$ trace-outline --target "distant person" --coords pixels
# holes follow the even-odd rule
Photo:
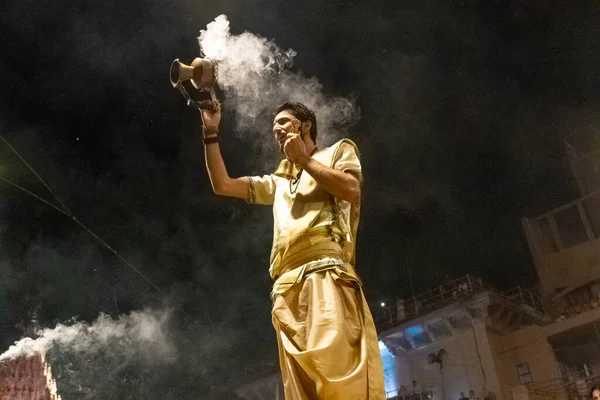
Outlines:
[[[470,400],[468,399],[470,398],[466,397],[464,392],[460,392],[460,396],[459,400]]]
[[[394,322],[394,308],[391,304],[390,306],[386,307],[388,313],[389,319],[389,324],[393,324]]]
[[[600,400],[600,385],[598,384],[596,384],[591,388],[590,392],[590,396],[592,400]]]
[[[398,298],[397,301],[396,306],[397,322],[403,321],[405,318],[405,310],[404,301],[402,298]]]
[[[413,297],[415,311],[415,315],[418,315],[420,311],[422,305],[420,301],[415,298],[417,297]]]
[[[403,385],[401,385],[399,391],[399,398],[403,400],[406,400],[408,394],[407,391],[406,387]]]
[[[467,282],[461,282],[458,286],[458,293],[460,294],[469,292],[468,291],[468,287]]]
[[[415,396],[420,396],[421,394],[421,390],[420,385],[416,382],[418,381],[414,380],[412,382],[413,390],[412,394]]]
[[[472,400],[476,400],[477,398],[476,394],[475,394],[474,390],[469,390],[469,399]]]

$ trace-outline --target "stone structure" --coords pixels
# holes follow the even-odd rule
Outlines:
[[[57,394],[56,381],[52,378],[51,367],[45,362],[43,354],[29,357],[22,356],[15,359],[0,362],[0,400],[59,400],[62,398]]]

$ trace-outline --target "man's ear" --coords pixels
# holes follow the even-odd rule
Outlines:
[[[304,132],[306,129],[309,133],[312,126],[312,122],[310,121],[303,121],[301,127],[302,132]]]

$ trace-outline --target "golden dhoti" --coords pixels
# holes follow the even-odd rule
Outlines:
[[[310,273],[283,293],[275,295],[272,313],[272,321],[277,334],[281,370],[286,400],[308,400],[316,399],[339,400],[376,400],[385,399],[383,371],[379,352],[377,336],[372,317],[359,284],[356,280],[349,279],[337,268]]]
[[[360,208],[360,203],[351,203],[331,195],[308,174],[300,174],[295,186],[288,180],[272,175],[249,177],[248,203],[273,204],[274,234],[270,260],[270,275],[275,281],[271,295],[273,300],[272,320],[277,336],[282,376],[286,400],[385,400],[383,372],[375,327],[361,288],[360,281],[354,270],[354,255]],[[357,146],[345,138],[332,146],[317,152],[312,156],[315,160],[333,169],[351,174],[361,181],[362,177]]]

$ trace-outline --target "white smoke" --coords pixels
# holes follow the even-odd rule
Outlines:
[[[323,87],[315,77],[308,78],[289,70],[297,53],[291,49],[284,51],[272,41],[248,32],[237,35],[231,34],[229,21],[225,15],[221,15],[207,25],[207,30],[200,30],[199,42],[203,55],[219,61],[218,70],[218,83],[225,94],[224,112],[234,109],[237,115],[237,130],[243,133],[256,133],[265,138],[271,139],[270,130],[276,106],[286,101],[302,102],[317,114],[318,138],[328,145],[335,139],[346,134],[346,130],[358,120],[359,114],[354,102],[344,97],[328,97],[323,92]]]
[[[166,326],[170,316],[170,310],[145,310],[132,312],[114,319],[107,315],[102,314],[91,324],[80,322],[69,325],[57,324],[55,328],[40,330],[36,339],[25,338],[17,342],[0,356],[0,361],[8,360],[23,356],[32,356],[36,354],[44,354],[55,346],[78,353],[93,354],[100,350],[117,352],[125,358],[137,356],[150,357],[163,361],[171,361],[176,353],[166,334]]]

